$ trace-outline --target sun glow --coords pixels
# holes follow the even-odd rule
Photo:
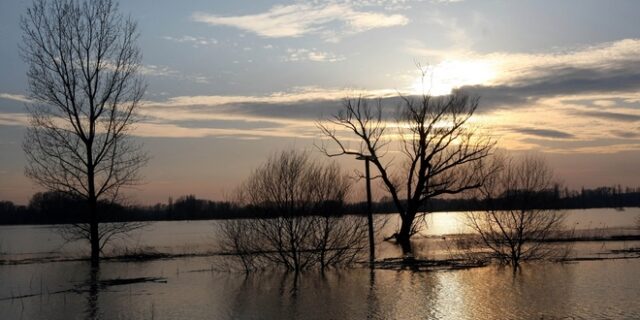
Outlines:
[[[412,83],[411,88],[412,93],[417,94],[445,95],[450,93],[453,89],[468,85],[486,84],[495,78],[497,73],[494,63],[486,60],[445,60],[438,64],[424,69],[424,77],[420,76]]]

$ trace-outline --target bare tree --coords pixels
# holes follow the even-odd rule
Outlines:
[[[342,172],[336,164],[321,165],[311,160],[306,152],[287,151],[272,157],[262,166],[254,171],[238,191],[238,197],[243,205],[251,211],[256,218],[224,221],[221,227],[223,236],[222,247],[224,251],[233,253],[240,259],[246,271],[269,264],[275,264],[296,271],[318,266],[322,269],[331,266],[352,263],[359,255],[365,246],[366,234],[366,222],[360,217],[340,215],[340,209],[350,188],[349,177]]]
[[[564,212],[547,208],[552,207],[554,182],[553,173],[542,157],[538,156],[528,155],[518,159],[507,157],[496,157],[498,172],[490,177],[479,191],[486,207],[483,211],[467,213],[467,220],[470,227],[478,234],[481,246],[488,249],[493,257],[505,264],[510,264],[516,269],[521,261],[528,260],[550,259],[566,255],[566,249],[547,241],[553,236],[557,236],[563,227]]]
[[[401,226],[395,236],[405,254],[412,254],[410,237],[418,231],[424,207],[429,199],[440,196],[456,194],[483,186],[486,170],[481,170],[485,158],[489,156],[495,144],[487,135],[480,134],[476,129],[471,127],[469,121],[477,108],[479,99],[470,96],[460,91],[455,91],[451,95],[439,97],[423,95],[416,99],[409,97],[402,97],[396,122],[388,121],[383,114],[382,100],[377,100],[373,106],[370,101],[361,97],[344,101],[344,109],[330,119],[317,124],[320,129],[337,147],[337,152],[324,143],[319,148],[328,156],[346,155],[361,156],[370,156],[371,161],[380,173],[379,177],[392,199],[401,217]],[[351,149],[348,143],[349,137],[341,135],[340,130],[345,130],[359,140],[359,146]],[[401,154],[400,159],[395,159],[391,151]],[[397,127],[397,132],[388,132],[391,126]]]
[[[87,201],[89,225],[79,225],[78,234],[83,234],[90,239],[92,264],[99,263],[100,241],[113,232],[99,230],[98,202],[102,200],[115,201],[123,188],[139,182],[139,169],[147,163],[147,156],[128,134],[136,120],[135,113],[145,90],[145,84],[139,73],[141,54],[136,42],[138,35],[135,23],[118,12],[118,6],[109,0],[92,1],[62,0],[37,0],[21,19],[23,34],[22,54],[28,65],[29,93],[36,104],[29,106],[31,121],[23,145],[28,161],[26,175],[48,190],[64,192]]]

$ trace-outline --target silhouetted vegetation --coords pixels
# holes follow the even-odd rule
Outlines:
[[[411,238],[420,228],[421,217],[424,213],[423,209],[435,197],[459,194],[482,186],[488,171],[482,169],[484,161],[490,154],[496,144],[488,137],[468,125],[470,120],[478,106],[479,98],[470,96],[460,91],[454,91],[451,95],[435,97],[426,94],[417,99],[401,96],[402,102],[399,107],[395,126],[397,131],[389,132],[390,123],[383,114],[383,108],[381,99],[374,105],[365,98],[346,99],[342,110],[332,118],[318,124],[319,128],[337,149],[332,149],[325,145],[319,147],[328,156],[350,155],[360,157],[369,157],[371,162],[377,170],[381,181],[388,192],[401,221],[400,229],[394,235],[405,254],[412,254]],[[351,148],[341,131],[345,131],[357,139],[359,145]],[[401,156],[393,157],[388,150],[396,150]],[[394,137],[399,137],[399,141],[394,141]]]
[[[189,220],[231,219],[256,217],[256,213],[250,208],[228,201],[215,201],[199,199],[194,195],[186,195],[173,200],[148,206],[132,205],[122,205],[110,202],[99,202],[99,211],[107,212],[100,217],[103,222],[130,221],[166,221]],[[0,201],[0,224],[57,224],[82,222],[86,220],[86,215],[82,204],[66,195],[53,192],[36,193],[28,205],[17,205],[10,201]],[[583,188],[578,191],[553,186],[548,190],[542,191],[548,201],[536,204],[542,209],[578,209],[640,207],[640,188],[620,187],[600,187],[592,189]],[[482,202],[474,198],[454,199],[432,199],[419,209],[428,212],[463,211],[482,210]],[[347,214],[358,215],[366,215],[366,202],[343,203],[341,211]],[[393,201],[384,198],[373,204],[373,212],[378,213],[396,213]],[[496,208],[506,209],[510,207],[509,203],[498,198],[493,200]]]
[[[28,66],[29,96],[35,103],[29,105],[30,123],[23,144],[27,160],[26,175],[47,190],[68,194],[74,200],[82,200],[87,204],[83,207],[86,217],[79,223],[70,225],[65,234],[73,238],[84,237],[91,243],[91,264],[98,265],[101,243],[110,237],[106,235],[117,231],[110,225],[100,230],[100,215],[104,216],[108,211],[99,212],[98,203],[102,201],[116,201],[124,187],[139,183],[138,170],[147,163],[147,156],[128,134],[136,120],[135,114],[147,86],[139,75],[142,54],[136,44],[138,34],[135,22],[119,13],[117,5],[111,1],[37,0],[20,20],[23,32],[22,55]]]
[[[478,236],[473,238],[469,238],[465,246],[469,250],[487,250],[490,257],[496,259],[517,269],[521,261],[532,260],[552,259],[561,256],[566,256],[567,252],[564,247],[547,242],[562,231],[565,212],[559,210],[545,209],[543,204],[553,200],[554,194],[549,192],[554,185],[554,177],[552,171],[541,157],[529,155],[519,159],[495,157],[497,171],[486,180],[484,185],[478,189],[479,197],[483,200],[484,210],[467,212],[467,223]],[[477,242],[472,244],[468,242]]]
[[[249,271],[274,265],[297,271],[318,267],[323,270],[330,266],[350,264],[355,261],[366,246],[366,222],[359,217],[342,215],[342,206],[351,186],[349,178],[336,164],[322,165],[309,159],[308,154],[294,151],[286,151],[272,157],[262,166],[253,172],[243,185],[237,191],[238,202],[253,212],[255,218],[247,219],[226,220],[221,223],[222,237],[220,245],[222,250],[231,254],[239,260],[244,270]]]

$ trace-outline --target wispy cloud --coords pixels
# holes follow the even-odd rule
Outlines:
[[[163,39],[179,43],[187,43],[191,44],[195,48],[197,48],[205,46],[209,46],[218,44],[218,40],[214,38],[208,38],[196,36],[191,36],[185,35],[178,37],[168,36],[164,36]]]
[[[277,5],[265,12],[255,14],[232,16],[223,16],[199,12],[194,13],[192,17],[194,21],[215,25],[235,27],[247,31],[255,33],[263,37],[273,38],[290,37],[298,37],[308,34],[319,34],[327,40],[337,40],[345,35],[367,31],[372,29],[406,25],[410,19],[400,14],[389,14],[378,12],[362,11],[349,4],[344,3],[310,4],[299,3],[288,5]]]
[[[546,151],[561,154],[610,154],[622,152],[636,151],[640,151],[640,143],[611,143],[611,141],[600,141],[601,145],[587,146],[571,148],[550,148]]]
[[[635,122],[640,121],[640,114],[635,114],[619,112],[603,111],[582,111],[577,114],[585,116],[603,119],[618,121],[631,122]]]
[[[523,134],[535,136],[544,138],[557,139],[566,139],[573,138],[574,135],[563,131],[551,129],[533,128],[513,128],[512,131]]]
[[[137,125],[135,131],[133,132],[136,136],[145,137],[180,138],[195,138],[212,137],[223,138],[246,139],[259,139],[265,137],[282,137],[313,138],[315,134],[297,130],[292,127],[287,127],[264,129],[253,129],[249,130],[245,129],[223,128],[188,127],[182,126],[172,123],[161,123],[145,122]]]
[[[290,91],[273,93],[259,96],[180,96],[158,101],[145,101],[139,113],[145,118],[144,124],[136,131],[135,135],[150,136],[179,137],[231,136],[244,137],[289,137],[310,138],[317,137],[318,133],[314,123],[319,119],[336,113],[341,107],[343,98],[351,96],[380,97],[392,98],[398,92],[391,90],[371,90],[329,89],[317,87],[300,87]]]
[[[29,121],[29,115],[25,113],[0,113],[0,125],[13,126],[24,126],[28,125]]]
[[[202,75],[192,74],[185,74],[181,72],[166,66],[149,64],[145,65],[140,65],[139,70],[140,74],[148,76],[161,77],[166,77],[181,81],[189,81],[197,83],[208,83],[209,81],[208,77]]]
[[[637,130],[628,131],[613,129],[609,131],[609,133],[616,137],[621,138],[632,139],[640,137],[640,128],[637,128]]]
[[[260,103],[275,104],[298,103],[312,101],[339,101],[349,96],[382,97],[388,97],[396,95],[398,91],[385,89],[379,90],[338,89],[315,87],[298,87],[289,91],[283,92],[276,92],[265,95],[224,95],[182,96],[172,97],[163,101],[147,101],[143,104],[148,107],[170,107],[193,106],[218,106],[234,104],[243,104]]]
[[[178,71],[174,70],[167,66],[164,66],[149,64],[147,65],[141,65],[138,69],[140,73],[144,75],[155,76],[169,76],[173,77],[181,75]]]
[[[26,96],[18,94],[4,93],[0,93],[0,98],[5,99],[21,102],[22,102],[28,103],[32,101]]]
[[[315,49],[287,49],[287,55],[284,60],[293,62],[302,61],[325,62],[335,62],[342,61],[346,59],[344,56],[338,55],[328,52],[318,50],[314,48]]]

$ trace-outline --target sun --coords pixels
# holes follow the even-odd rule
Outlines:
[[[496,69],[493,63],[485,60],[444,60],[436,65],[425,68],[425,77],[419,76],[412,84],[410,89],[412,93],[417,94],[443,95],[448,94],[454,89],[469,85],[487,84],[496,77]]]

